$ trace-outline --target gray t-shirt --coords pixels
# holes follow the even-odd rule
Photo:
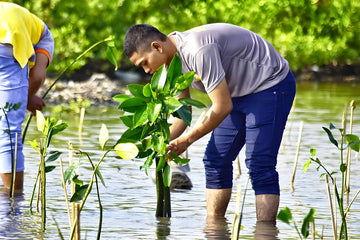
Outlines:
[[[203,92],[210,93],[225,77],[228,84],[230,92],[232,97],[238,97],[261,91],[270,88],[283,80],[289,72],[288,62],[277,52],[271,44],[256,34],[246,29],[234,25],[222,23],[215,23],[197,27],[184,32],[174,32],[168,35],[174,37],[177,47],[177,51],[182,62],[183,73],[193,71],[200,76],[201,81],[193,80],[192,87]]]

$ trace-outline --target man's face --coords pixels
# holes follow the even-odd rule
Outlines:
[[[133,55],[129,58],[131,62],[132,62],[137,66],[139,66],[143,68],[146,73],[150,74],[154,74],[157,70],[160,67],[164,64],[169,64],[167,58],[168,60],[168,58],[162,48],[162,46],[159,46],[155,45],[155,47],[151,46],[151,50],[145,51],[147,50],[139,50],[133,53]]]

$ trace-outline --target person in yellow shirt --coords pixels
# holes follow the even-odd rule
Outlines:
[[[16,161],[16,172],[15,189],[21,190],[23,186],[24,157],[21,136],[21,126],[25,118],[26,108],[34,115],[37,110],[42,110],[45,104],[41,98],[35,95],[43,83],[46,76],[46,69],[52,59],[54,48],[54,40],[46,24],[36,16],[23,7],[12,3],[0,2],[0,106],[2,110],[8,104],[16,104],[21,103],[20,109],[15,110],[11,110],[7,112],[1,111],[0,116],[0,174],[5,187],[10,187],[12,170],[15,166],[14,161]],[[15,136],[16,132],[18,136],[17,147],[17,155],[11,149],[15,150]],[[9,122],[12,143],[7,131]]]

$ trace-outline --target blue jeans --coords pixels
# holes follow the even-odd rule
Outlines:
[[[12,148],[15,152],[15,133],[18,133],[17,164],[17,171],[24,171],[24,162],[23,147],[21,137],[22,130],[21,126],[25,118],[28,95],[28,66],[21,68],[20,66],[12,55],[12,49],[10,45],[4,45],[0,44],[0,107],[3,108],[7,102],[15,104],[21,102],[22,104],[19,110],[11,110],[6,114],[9,121],[7,122],[3,111],[0,109],[0,118],[1,116],[0,125],[0,173],[11,173],[12,165],[10,138],[8,133],[3,131],[8,129],[8,123],[9,122],[12,140]]]
[[[275,86],[263,91],[245,96],[232,99],[233,105],[233,110],[213,132],[210,139],[203,159],[206,173],[206,187],[210,189],[215,189],[232,188],[232,183],[233,171],[232,163],[236,158],[243,146],[246,145],[246,164],[255,194],[280,194],[279,187],[279,178],[276,170],[277,156],[288,115],[291,109],[296,90],[296,86],[295,79],[290,71],[285,79]]]

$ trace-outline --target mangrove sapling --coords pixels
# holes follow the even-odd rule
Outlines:
[[[312,208],[310,209],[308,214],[304,217],[302,224],[301,231],[299,231],[299,229],[296,223],[293,219],[291,212],[291,211],[288,207],[284,207],[286,208],[280,210],[276,218],[290,225],[293,225],[300,239],[303,239],[303,236],[305,239],[309,236],[310,232],[310,224],[312,229],[313,238],[314,240],[315,230],[315,224],[314,215],[317,211]]]
[[[30,201],[30,211],[32,214],[32,203],[34,196],[37,183],[39,182],[41,199],[41,205],[42,227],[45,231],[46,215],[46,173],[50,172],[55,169],[55,166],[46,166],[46,163],[52,162],[58,159],[62,153],[58,151],[47,151],[53,136],[66,129],[68,125],[60,120],[58,120],[54,117],[47,117],[46,119],[40,111],[36,111],[37,128],[45,137],[40,139],[40,144],[34,139],[33,141],[29,141],[29,143],[40,155],[40,162],[38,171],[36,179],[34,185]]]
[[[95,43],[83,52],[76,58],[67,66],[65,68],[58,76],[43,95],[42,98],[43,100],[55,85],[65,74],[74,64],[82,58],[88,53],[99,45],[103,44],[101,43],[106,43],[107,47],[106,54],[109,61],[115,66],[115,71],[118,68],[115,43],[115,38],[114,36],[110,36],[106,38]],[[24,143],[25,139],[25,138],[30,122],[32,118],[32,115],[30,114],[25,125],[24,130],[22,136],[22,140]]]
[[[331,122],[329,128],[323,127],[323,129],[327,134],[330,141],[340,152],[340,162],[339,169],[341,173],[341,188],[339,192],[335,179],[333,175],[337,172],[330,172],[326,167],[323,162],[320,161],[319,158],[315,157],[316,153],[316,149],[310,149],[311,157],[305,164],[303,168],[304,172],[308,171],[309,165],[313,162],[318,165],[317,170],[322,169],[325,171],[320,176],[326,175],[330,178],[333,185],[334,189],[335,200],[341,217],[341,222],[340,229],[338,235],[338,239],[349,239],[347,229],[347,223],[346,218],[351,206],[358,194],[356,194],[351,202],[346,206],[344,202],[345,185],[344,183],[346,180],[345,172],[347,168],[346,163],[344,159],[344,152],[348,147],[357,152],[359,152],[360,148],[360,141],[358,136],[351,134],[346,134],[343,128],[338,129]],[[337,130],[340,134],[340,142],[336,140],[332,132],[332,131]],[[345,142],[348,144],[345,146]]]
[[[156,165],[156,176],[157,202],[156,217],[171,217],[170,200],[170,186],[172,174],[169,162],[169,154],[174,162],[178,164],[185,164],[189,162],[189,159],[184,159],[172,153],[167,152],[166,147],[170,140],[170,124],[168,120],[171,115],[181,119],[190,127],[192,116],[190,108],[192,106],[202,108],[207,107],[199,101],[188,98],[177,99],[176,96],[189,86],[194,78],[194,72],[190,72],[182,75],[182,65],[179,57],[176,53],[167,70],[165,65],[161,66],[153,76],[150,83],[145,85],[133,84],[127,86],[132,96],[124,95],[118,95],[113,98],[120,103],[119,109],[126,113],[120,118],[128,128],[118,141],[118,143],[127,142],[137,143],[140,152],[137,158],[147,158],[141,168],[147,174],[154,161]]]
[[[5,106],[1,107],[0,108],[1,112],[2,110],[3,115],[0,115],[0,121],[4,116],[7,124],[7,129],[2,130],[9,135],[9,139],[11,154],[11,179],[9,195],[10,198],[13,198],[14,190],[16,169],[15,166],[15,160],[16,162],[15,153],[13,147],[12,135],[11,134],[10,124],[8,118],[8,113],[11,111],[15,111],[19,109],[21,107],[22,103],[20,102],[15,104],[13,103],[6,102]],[[17,133],[16,135],[16,142],[17,140]]]
[[[97,239],[100,239],[101,230],[102,226],[102,207],[99,188],[98,179],[99,178],[105,187],[105,183],[101,174],[99,167],[101,163],[110,151],[115,151],[120,158],[128,160],[134,159],[138,155],[139,151],[136,145],[132,143],[117,143],[111,147],[107,147],[106,145],[109,139],[109,133],[107,128],[105,124],[102,124],[99,135],[99,141],[100,147],[103,153],[96,165],[91,158],[89,153],[84,152],[80,150],[75,150],[75,153],[81,156],[85,156],[91,165],[93,171],[90,180],[89,184],[84,184],[83,180],[80,180],[77,171],[79,167],[79,162],[75,163],[68,168],[65,172],[65,182],[69,183],[73,181],[76,185],[75,193],[71,196],[70,202],[81,202],[78,209],[79,213],[73,220],[73,225],[72,223],[71,230],[70,239],[72,239],[74,235],[78,221],[79,221],[79,216],[90,193],[92,189],[93,184],[95,183],[100,213],[98,230]]]

